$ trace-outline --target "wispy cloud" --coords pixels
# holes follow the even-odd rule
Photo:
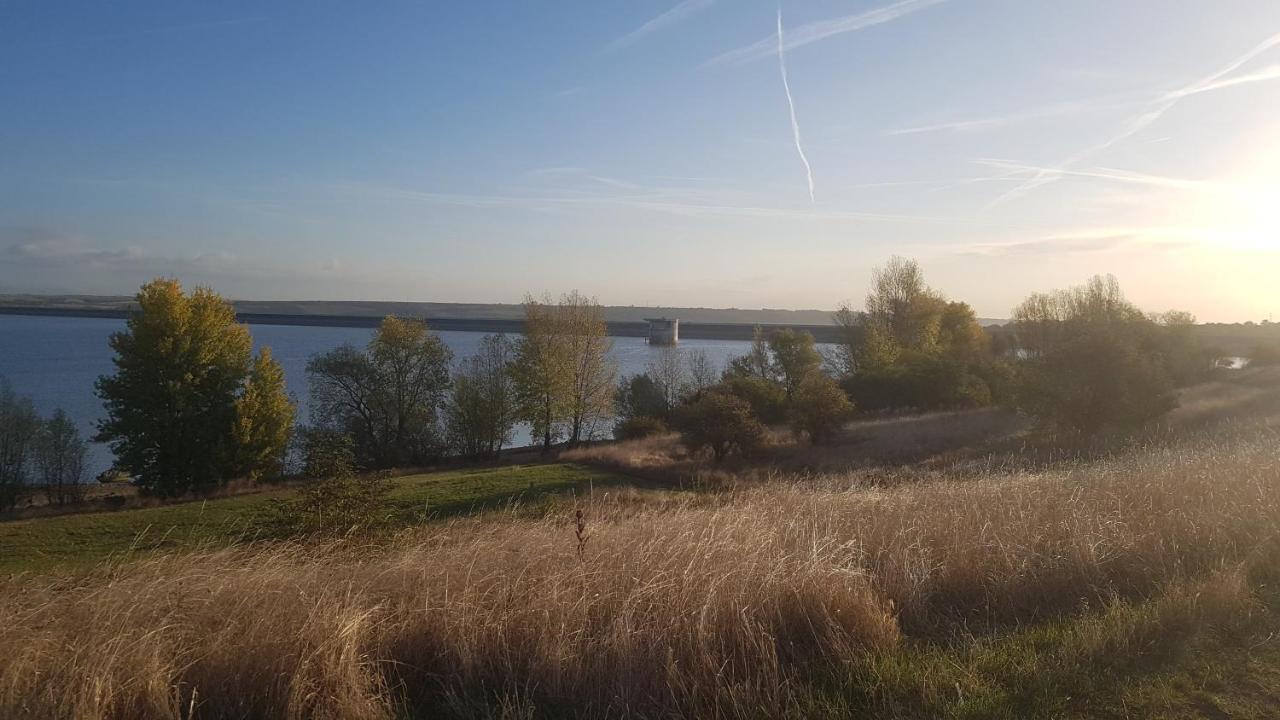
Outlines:
[[[1264,53],[1280,45],[1280,33],[1277,33],[1205,78],[1173,91],[1161,95],[1145,107],[1143,111],[1130,118],[1116,134],[1095,145],[1076,153],[1054,167],[1046,168],[1037,173],[1026,182],[997,197],[990,205],[993,206],[1027,194],[1062,177],[1062,172],[1132,137],[1157,122],[1183,99],[1190,96],[1226,87],[1269,80],[1280,76],[1280,70],[1273,75],[1270,68],[1261,72],[1233,78],[1228,77]]]
[[[811,203],[815,203],[815,188],[812,168],[805,154],[803,146],[793,98],[790,88],[785,60],[785,50],[782,13],[781,7],[779,4],[777,15],[777,52],[782,82],[789,109],[790,119],[795,147],[806,173],[809,197]]]
[[[1100,168],[1077,170],[1065,168],[1051,168],[995,159],[979,159],[975,163],[1015,174],[1022,174],[1053,178],[1074,177],[1096,179],[1154,187],[1183,190],[1213,190],[1222,189],[1220,185],[1212,182],[1138,173],[1110,168]]]
[[[1167,99],[1180,99],[1192,95],[1240,85],[1266,81],[1280,78],[1280,64],[1270,66],[1256,72],[1218,80],[1201,85],[1183,89],[1170,94]]]
[[[638,190],[642,188],[638,184],[611,177],[604,176],[593,173],[585,168],[567,166],[563,167],[546,167],[533,170],[531,174],[541,176],[560,177],[585,180],[610,187],[627,190]]]
[[[609,50],[618,50],[631,46],[649,35],[666,27],[673,25],[694,15],[711,6],[715,0],[685,0],[648,21],[629,33],[611,42],[608,47]]]
[[[1097,227],[1050,234],[1027,240],[1002,243],[978,243],[954,247],[956,254],[989,257],[1027,256],[1044,256],[1061,257],[1066,254],[1083,254],[1102,253],[1136,247],[1157,248],[1168,251],[1188,248],[1198,244],[1200,236],[1195,229],[1157,227]]]
[[[891,4],[861,13],[807,24],[792,30],[785,45],[786,50],[798,48],[837,35],[861,30],[893,21],[899,18],[942,3],[948,0],[901,0]],[[775,37],[769,36],[753,44],[724,53],[708,61],[706,65],[736,64],[766,58],[774,53]]]
[[[353,195],[476,209],[502,209],[540,213],[557,213],[569,210],[597,208],[654,212],[687,217],[712,217],[806,221],[858,221],[1019,229],[1014,224],[993,222],[984,219],[846,210],[819,210],[809,207],[780,207],[738,202],[722,193],[692,188],[653,188],[640,191],[566,195],[487,195],[446,193],[361,183],[320,186],[316,189],[349,197]]]
[[[1028,121],[1102,110],[1133,105],[1137,100],[1131,96],[1108,95],[1108,96],[1058,103],[1036,109],[1004,115],[912,126],[889,130],[885,134],[891,136],[897,136],[941,132],[955,132],[992,129]]]

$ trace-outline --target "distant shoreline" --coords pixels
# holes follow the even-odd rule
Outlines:
[[[381,322],[382,317],[363,315],[329,315],[240,312],[236,314],[240,322],[252,325],[265,325],[374,328]],[[449,318],[423,317],[433,330],[516,334],[523,333],[524,321],[515,319],[479,318]],[[39,307],[35,306],[0,306],[0,315],[113,319],[122,320],[128,317],[130,311],[123,309]],[[719,340],[752,340],[757,324],[741,323],[699,323],[681,321],[679,333],[682,339]],[[788,328],[811,333],[818,343],[833,343],[839,341],[840,327],[833,325],[812,325],[781,323],[759,323],[762,328]],[[615,337],[647,337],[647,323],[631,321],[610,321],[606,323],[608,334]]]

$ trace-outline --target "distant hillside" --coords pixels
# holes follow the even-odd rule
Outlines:
[[[239,313],[273,315],[367,317],[380,317],[390,314],[416,317],[473,320],[518,320],[524,316],[519,304],[492,304],[424,302],[342,301],[272,301],[238,300],[233,302]],[[833,324],[833,310],[807,310],[618,306],[605,306],[606,321],[615,322],[635,322],[654,317],[678,318],[685,323],[808,326]],[[47,308],[64,310],[119,311],[131,308],[133,299],[125,296],[28,295],[0,295],[0,306]],[[984,325],[999,324],[1000,320],[980,319]]]

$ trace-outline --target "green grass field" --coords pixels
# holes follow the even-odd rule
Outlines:
[[[228,498],[116,512],[82,514],[0,523],[0,573],[83,568],[133,553],[190,548],[205,545],[224,545],[251,539],[256,535],[255,517],[275,499],[287,498],[292,491],[280,490]],[[616,477],[600,470],[569,464],[509,466],[414,475],[389,480],[393,487],[388,497],[404,524],[495,508],[516,501],[532,501],[548,495],[616,481]]]

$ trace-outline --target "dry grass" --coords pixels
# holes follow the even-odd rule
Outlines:
[[[850,712],[822,686],[852,682],[868,706],[911,717],[884,698],[912,697],[930,707],[976,680],[986,647],[1012,630],[1085,618],[1085,625],[1050,658],[1027,662],[1041,673],[1125,653],[1178,625],[1213,622],[1252,603],[1241,570],[1280,540],[1280,453],[1275,432],[1264,427],[1236,437],[1149,450],[1059,472],[936,477],[925,472],[900,486],[872,486],[858,473],[748,484],[726,492],[649,497],[626,491],[585,501],[587,543],[580,561],[571,507],[534,519],[516,513],[461,521],[403,536],[390,546],[278,546],[160,558],[76,579],[17,579],[0,598],[0,717],[101,718],[258,717],[310,718],[635,716],[776,717]],[[973,666],[919,658],[921,643],[972,647]],[[654,439],[647,450],[660,457],[670,440]],[[1217,596],[1187,589],[1219,587]]]

